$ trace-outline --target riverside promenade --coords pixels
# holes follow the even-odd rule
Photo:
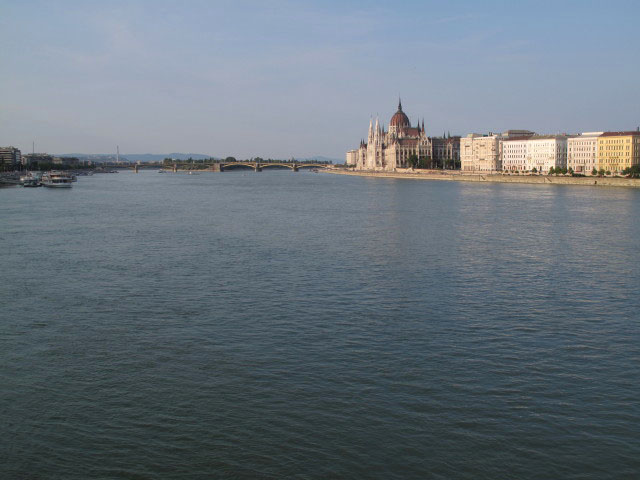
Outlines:
[[[509,183],[569,185],[632,187],[640,188],[640,179],[635,179],[623,177],[601,177],[595,176],[579,177],[547,175],[529,175],[464,173],[457,171],[417,170],[405,169],[394,172],[362,171],[331,169],[326,173],[346,175],[388,178],[396,178],[422,180],[457,181],[474,182]]]

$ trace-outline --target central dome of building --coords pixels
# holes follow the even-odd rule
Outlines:
[[[410,127],[410,123],[409,119],[406,115],[402,110],[401,100],[399,101],[398,109],[396,113],[392,117],[389,125],[392,126],[402,128],[406,128]]]

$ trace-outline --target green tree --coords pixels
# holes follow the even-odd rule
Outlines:
[[[533,167],[532,172],[533,173],[537,173],[538,171],[536,167]]]
[[[419,160],[417,156],[418,155],[412,154],[408,157],[407,162],[410,167],[415,168],[418,166]]]
[[[591,174],[593,175],[597,175],[598,173],[597,169],[594,167],[592,170]]]
[[[622,171],[622,174],[627,176],[630,178],[640,178],[640,167],[639,165],[635,165],[627,168]]]
[[[603,176],[605,175],[605,171],[604,168],[602,168],[598,171],[598,175],[602,177]]]
[[[572,168],[571,167],[568,169],[568,173],[573,176],[574,172]]]
[[[235,157],[229,156],[225,158],[225,162],[235,162],[237,161]]]
[[[553,166],[551,167],[550,167],[549,171],[549,175],[553,175],[555,172],[555,170]]]

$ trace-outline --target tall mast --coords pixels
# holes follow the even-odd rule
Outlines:
[[[117,162],[115,163],[119,164],[120,163],[119,160],[119,146],[117,146]]]

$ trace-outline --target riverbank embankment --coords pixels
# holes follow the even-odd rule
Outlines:
[[[635,187],[640,189],[640,179],[621,177],[599,177],[595,176],[581,177],[546,175],[514,175],[492,174],[469,174],[458,172],[447,172],[410,170],[395,172],[361,171],[328,169],[327,173],[346,175],[386,178],[394,178],[424,180],[479,182],[533,184],[600,186]]]

